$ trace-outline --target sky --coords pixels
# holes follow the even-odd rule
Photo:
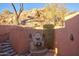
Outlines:
[[[46,4],[44,3],[24,3],[24,9],[27,10],[35,8],[42,8],[46,6]],[[69,3],[64,6],[69,9],[71,11],[79,11],[79,3]],[[4,9],[8,9],[9,11],[13,11],[13,8],[10,3],[0,3],[0,11],[1,13]],[[15,4],[17,11],[19,8],[19,4]]]

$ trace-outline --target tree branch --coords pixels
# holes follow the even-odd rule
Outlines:
[[[10,4],[12,5],[16,15],[18,15],[17,12],[17,11],[13,3]]]
[[[24,3],[20,4],[20,8],[18,16],[18,19],[23,10],[23,4]]]

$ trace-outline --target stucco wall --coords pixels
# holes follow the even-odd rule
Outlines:
[[[55,38],[55,47],[58,48],[58,55],[68,56],[72,55],[71,56],[79,55],[79,15],[78,15],[74,17],[69,20],[67,20],[65,24],[65,28],[57,29],[56,29],[54,34]],[[0,36],[0,42],[1,42],[7,38],[9,36],[10,41],[12,42],[13,46],[18,53],[20,53],[25,50],[29,50],[29,41],[30,37],[29,39],[29,34],[32,34],[34,32],[39,32],[44,33],[40,31],[42,30],[37,30],[30,28],[23,28],[15,26],[6,26],[0,25],[0,35],[3,35],[4,33],[8,33],[8,35],[2,36]],[[73,40],[70,39],[71,33],[73,36]]]
[[[59,29],[55,30],[55,41],[56,47],[57,47],[59,51],[59,55],[79,55],[79,26],[78,28],[79,24],[79,15],[75,16],[75,17],[71,19],[66,21],[65,26],[65,28],[61,29]],[[72,34],[73,36],[73,40],[70,39],[70,35]]]
[[[9,39],[13,47],[17,53],[23,53],[28,51],[29,49],[29,41],[28,32],[29,28],[23,28],[18,26],[12,25],[7,26],[9,25],[0,25],[0,43],[7,39]]]
[[[16,29],[12,29],[10,33],[9,38],[15,50],[19,53],[23,53],[28,51],[29,49],[29,39],[27,31],[22,28],[18,28]]]
[[[8,36],[10,32],[11,29],[16,28],[16,26],[12,26],[4,25],[0,25],[0,42],[4,41]]]

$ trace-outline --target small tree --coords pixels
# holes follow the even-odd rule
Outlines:
[[[61,23],[63,26],[64,18],[68,13],[68,10],[65,6],[65,4],[57,4],[59,3],[55,4],[57,3],[53,3],[51,4],[47,4],[46,9],[45,17],[50,21],[53,20],[54,21],[54,25],[58,24],[58,22],[62,22]]]
[[[19,19],[20,15],[22,12],[24,8],[23,9],[23,4],[24,3],[20,4],[20,9],[18,13],[17,11],[14,4],[12,2],[11,4],[14,10],[16,17],[16,21],[19,26]]]

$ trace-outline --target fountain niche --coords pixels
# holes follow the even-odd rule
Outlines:
[[[44,42],[42,34],[38,33],[40,32],[34,32],[36,33],[32,33],[31,38],[31,49],[34,50],[40,50],[44,48]]]
[[[38,56],[44,55],[46,53],[47,49],[45,49],[44,44],[43,35],[41,33],[37,32],[36,33],[32,33],[31,37],[30,35],[31,39],[31,43],[30,48],[31,55]]]

